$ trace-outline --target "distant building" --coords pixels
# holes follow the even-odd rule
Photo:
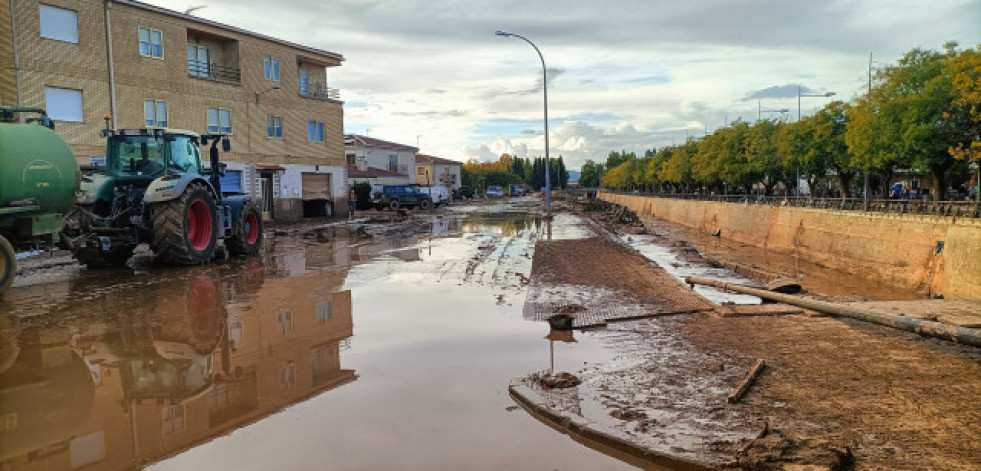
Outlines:
[[[167,127],[230,135],[232,150],[221,157],[230,167],[223,187],[237,188],[262,200],[264,213],[270,217],[289,220],[301,218],[305,199],[346,212],[346,167],[344,158],[342,102],[336,89],[328,88],[327,68],[341,66],[343,55],[286,41],[133,0],[12,0],[0,2],[0,104],[45,108],[56,123],[56,130],[66,139],[83,165],[104,154],[104,142],[98,132],[107,124],[103,117],[109,115],[109,125],[116,128]]]
[[[459,189],[461,185],[461,175],[462,163],[456,161],[428,155],[420,154],[415,155],[416,165],[416,183],[423,185],[442,185],[451,191]]]
[[[362,170],[369,169],[379,169],[405,177],[404,183],[411,183],[413,179],[412,174],[415,170],[415,158],[418,148],[406,145],[355,134],[347,134],[344,139],[346,159],[346,164]]]

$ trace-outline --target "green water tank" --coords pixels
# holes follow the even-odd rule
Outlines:
[[[0,208],[16,205],[22,205],[26,201],[36,202],[40,211],[48,213],[67,213],[73,206],[79,182],[79,167],[73,152],[63,138],[51,129],[35,124],[0,123]]]

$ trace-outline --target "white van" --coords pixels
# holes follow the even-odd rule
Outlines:
[[[450,203],[450,194],[446,187],[439,185],[435,185],[431,186],[418,186],[419,191],[429,194],[433,202],[436,207]]]

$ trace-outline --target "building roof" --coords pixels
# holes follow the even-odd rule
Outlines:
[[[309,53],[327,57],[339,61],[345,61],[343,55],[328,51],[298,44],[246,30],[232,26],[186,14],[180,12],[133,0],[112,0],[112,2],[162,14],[205,25],[231,31],[302,50]]]
[[[348,134],[344,136],[345,146],[355,146],[372,147],[405,150],[410,150],[414,152],[418,152],[418,148],[406,145],[360,135],[352,134]]]
[[[456,161],[439,157],[422,154],[416,154],[416,164],[423,163],[437,164],[452,165],[463,165],[463,163]]]
[[[370,167],[363,170],[358,169],[356,166],[347,166],[348,174],[348,178],[390,178],[401,177],[406,178],[408,176],[397,173]]]

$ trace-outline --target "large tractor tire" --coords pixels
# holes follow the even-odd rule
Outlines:
[[[205,184],[198,182],[190,184],[179,198],[155,204],[153,215],[153,226],[154,238],[152,246],[158,260],[166,264],[179,265],[189,265],[205,263],[211,260],[215,252],[218,231],[217,208],[213,197]]]
[[[236,225],[233,235],[226,240],[225,243],[231,255],[248,255],[255,254],[261,246],[263,237],[262,219],[261,214],[257,206],[253,202],[248,202],[243,207]]]
[[[6,238],[0,235],[0,293],[4,292],[12,283],[17,271],[16,260],[16,254],[12,246]]]

